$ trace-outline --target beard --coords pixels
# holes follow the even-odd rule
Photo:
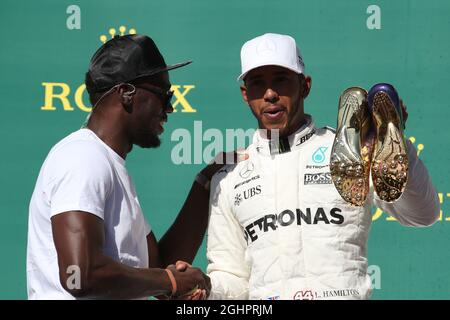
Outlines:
[[[146,132],[142,132],[139,138],[135,143],[137,145],[143,148],[156,148],[160,146],[161,144],[161,140],[159,137],[158,133],[145,131]]]

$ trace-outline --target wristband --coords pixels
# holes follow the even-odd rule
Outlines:
[[[174,296],[176,294],[177,290],[177,284],[174,276],[171,270],[167,269],[165,269],[166,272],[170,280],[172,287],[171,296]]]

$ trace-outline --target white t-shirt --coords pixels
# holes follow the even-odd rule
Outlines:
[[[80,129],[63,139],[51,149],[40,171],[29,207],[28,241],[27,252],[27,283],[29,299],[75,299],[60,285],[57,255],[52,234],[51,217],[60,213],[76,210],[88,212],[104,220],[105,243],[103,253],[121,263],[138,268],[148,268],[148,255],[146,237],[150,232],[150,227],[143,216],[134,185],[125,167],[125,161],[89,129]],[[73,270],[69,270],[69,274],[73,274]]]

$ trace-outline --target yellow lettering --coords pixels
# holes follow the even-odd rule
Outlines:
[[[85,106],[85,105],[83,102],[83,94],[86,88],[86,86],[87,85],[83,84],[76,90],[75,97],[75,102],[78,108],[86,112],[91,112],[92,108],[90,107]]]
[[[56,107],[54,107],[53,102],[54,99],[60,99],[63,105],[64,110],[68,111],[72,111],[75,109],[70,106],[69,100],[67,98],[70,92],[70,89],[68,85],[64,83],[51,83],[43,82],[42,84],[45,89],[45,93],[44,106],[41,107],[41,110],[52,111],[56,110]],[[59,94],[54,93],[54,87],[59,86],[62,90]]]
[[[437,221],[442,221],[443,217],[442,205],[443,201],[443,193],[438,193],[439,203],[440,201],[441,207],[440,205],[441,209],[440,211],[439,220]]]
[[[384,212],[379,208],[376,208],[376,210],[373,216],[372,217],[372,221],[374,221],[380,218]],[[389,215],[388,216],[386,219],[386,221],[398,221],[395,218]]]
[[[43,82],[44,90],[44,106],[41,107],[41,110],[48,111],[54,111],[58,109],[54,105],[54,100],[59,98],[65,111],[74,111],[74,109],[71,105],[69,99],[69,95],[71,91],[70,87],[65,83],[61,83]],[[176,107],[180,104],[182,108],[181,112],[192,113],[198,112],[192,107],[186,98],[187,94],[196,87],[193,85],[172,85],[171,88],[174,92],[176,99],[172,106],[173,106],[174,112],[177,112]],[[85,105],[83,98],[84,93],[85,95],[86,87],[84,83],[75,90],[74,98],[76,106],[81,110],[85,112],[91,112],[92,107]],[[60,87],[60,92],[55,93],[55,87]],[[179,89],[183,88],[183,90]]]
[[[450,217],[446,217],[445,219],[446,221],[450,221]],[[446,194],[447,198],[450,198],[450,193],[448,193]],[[443,199],[442,198],[441,205],[443,203]],[[442,211],[441,209],[441,213],[442,215]]]
[[[374,221],[381,217],[381,216],[383,213],[383,212],[380,208],[376,208],[376,210],[373,216],[372,217],[372,221]]]
[[[177,100],[172,104],[174,111],[172,112],[177,112],[176,107],[179,104],[181,104],[182,108],[181,112],[187,112],[192,113],[197,112],[189,103],[185,98],[188,92],[194,88],[196,87],[193,85],[185,85],[183,86],[184,90],[185,91],[181,92],[178,90],[182,87],[179,85],[172,85],[170,89],[174,91],[174,96],[175,96]]]
[[[389,215],[388,214],[388,218],[386,218],[386,221],[397,221],[395,218]]]

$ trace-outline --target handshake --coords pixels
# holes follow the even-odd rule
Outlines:
[[[209,296],[211,288],[211,283],[209,277],[204,274],[199,268],[192,267],[189,263],[182,261],[177,261],[175,265],[171,264],[165,269],[172,284],[172,291],[170,296],[158,297],[160,299],[192,300],[204,300]]]

